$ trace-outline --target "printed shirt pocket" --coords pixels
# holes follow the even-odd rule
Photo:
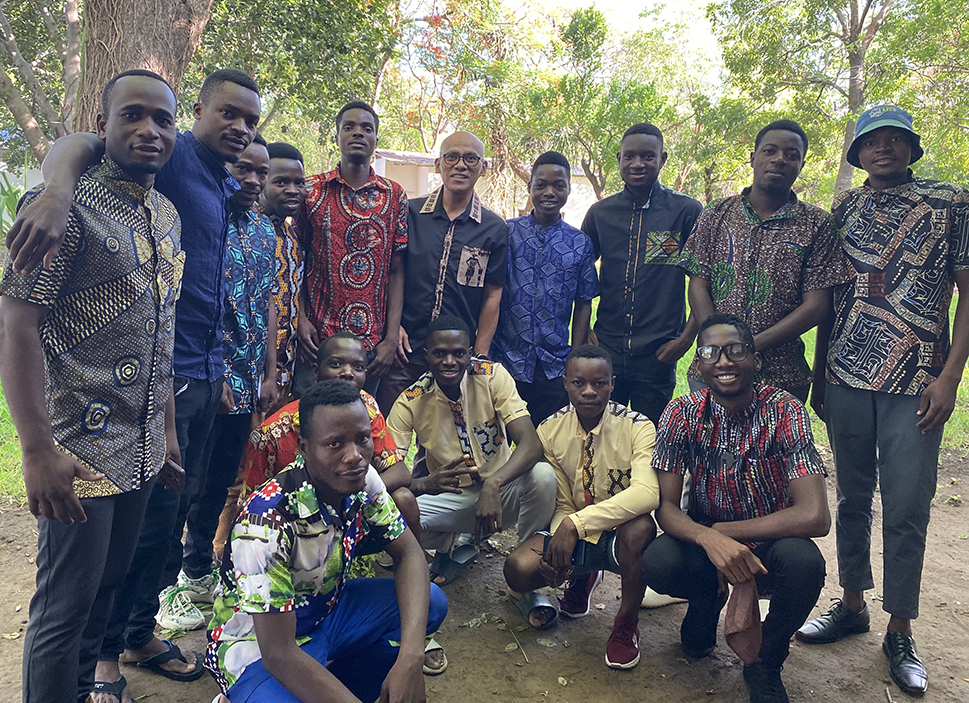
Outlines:
[[[487,269],[491,251],[472,247],[464,246],[461,251],[457,273],[457,281],[460,285],[480,288],[484,286]]]

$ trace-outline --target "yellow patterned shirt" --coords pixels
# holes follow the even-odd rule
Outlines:
[[[175,304],[179,292],[184,258],[180,243],[180,220],[172,203],[154,189],[146,190],[129,179],[122,169],[105,157],[104,162],[87,170],[78,183],[63,245],[51,269],[39,268],[26,277],[16,274],[8,263],[0,287],[0,295],[13,296],[49,309],[39,331],[46,364],[46,400],[56,446],[92,469],[104,473],[107,479],[95,483],[75,481],[75,489],[82,498],[137,490],[160,470],[165,456],[165,407],[171,391]],[[37,199],[43,187],[28,192],[20,206]]]

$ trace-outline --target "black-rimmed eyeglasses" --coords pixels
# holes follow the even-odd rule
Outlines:
[[[750,345],[743,343],[736,343],[724,346],[710,345],[706,345],[697,347],[696,352],[696,356],[702,363],[711,365],[718,362],[722,354],[726,354],[728,360],[735,362],[740,362],[747,358],[750,349]]]
[[[442,155],[442,158],[445,163],[449,165],[455,165],[459,160],[463,160],[466,165],[473,168],[475,166],[481,161],[482,157],[476,153],[470,152],[462,154],[455,152],[448,152]]]

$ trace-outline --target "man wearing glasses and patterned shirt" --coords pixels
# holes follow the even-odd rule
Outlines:
[[[442,178],[442,186],[427,197],[410,201],[403,310],[398,354],[405,367],[392,368],[383,379],[377,393],[377,400],[382,412],[388,413],[398,395],[428,370],[423,356],[429,323],[443,315],[454,315],[462,319],[472,332],[473,349],[476,356],[487,358],[498,321],[502,289],[506,279],[508,229],[503,219],[483,206],[473,187],[485,171],[484,146],[476,136],[460,130],[445,139],[435,166]]]

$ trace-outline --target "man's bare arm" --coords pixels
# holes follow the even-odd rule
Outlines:
[[[475,353],[479,354],[488,355],[490,351],[490,346],[497,328],[500,309],[500,304],[503,286],[491,284],[485,284],[485,290],[479,315],[478,324],[474,347]]]
[[[430,594],[429,571],[423,552],[411,531],[408,527],[401,536],[386,546],[386,552],[392,557],[395,567],[394,579],[401,622],[401,641],[397,660],[385,679],[381,693],[381,700],[421,703],[425,700],[425,692],[423,672],[424,652]]]
[[[688,299],[692,315],[695,317],[698,325],[715,312],[709,281],[697,275],[689,276],[688,291]]]
[[[388,281],[387,314],[384,339],[375,346],[375,357],[368,369],[368,373],[376,377],[383,377],[395,364],[400,337],[401,322],[404,294],[405,279],[404,252],[398,251],[392,254]],[[404,365],[398,362],[398,366]]]
[[[918,414],[922,418],[916,423],[924,435],[941,429],[954,410],[957,390],[969,355],[969,270],[959,270],[954,274],[959,290],[958,300],[952,327],[952,340],[947,361],[938,378],[923,390]]]
[[[758,351],[762,351],[782,345],[799,337],[804,333],[823,322],[831,305],[832,289],[828,288],[819,290],[809,291],[803,294],[801,304],[774,325],[755,335],[755,346]]]
[[[571,346],[574,348],[588,343],[590,329],[592,301],[576,301],[574,305],[572,328]]]

